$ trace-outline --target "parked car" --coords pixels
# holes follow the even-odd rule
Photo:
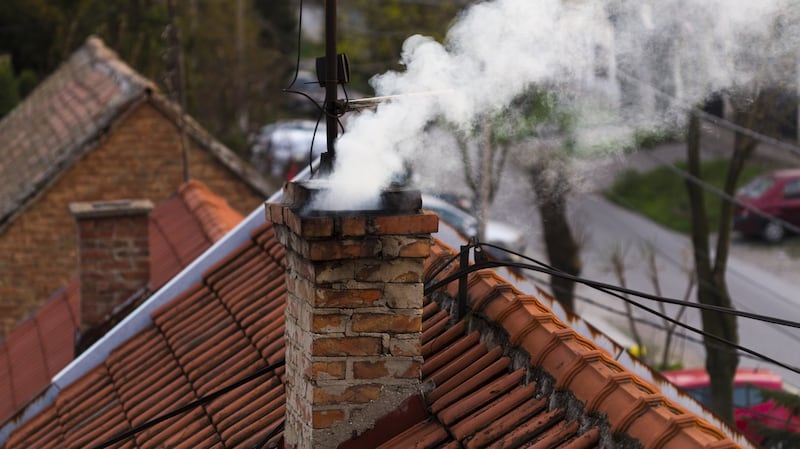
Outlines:
[[[254,139],[251,149],[252,164],[261,172],[280,179],[290,179],[307,164],[326,150],[327,140],[325,123],[320,123],[318,127],[316,122],[311,120],[284,120],[262,127]]]
[[[734,379],[734,416],[736,428],[753,441],[764,444],[764,437],[757,432],[761,426],[769,428],[784,429],[800,432],[800,416],[793,416],[791,410],[765,398],[762,393],[763,390],[783,391],[782,380],[779,375],[767,369],[739,367],[736,372]],[[662,374],[676,386],[705,406],[710,408],[711,400],[709,375],[705,369],[700,368],[662,372]]]
[[[422,194],[423,208],[431,210],[437,213],[441,219],[454,228],[466,238],[477,237],[478,223],[476,218],[463,210],[436,196],[428,194]],[[521,253],[525,250],[525,238],[524,234],[509,224],[493,220],[489,220],[486,225],[486,242]],[[486,248],[487,253],[500,260],[515,260],[508,253],[491,248]]]
[[[772,172],[755,178],[737,191],[736,196],[737,200],[770,216],[778,218],[794,226],[800,227],[800,169],[786,169]],[[781,241],[787,233],[786,227],[778,221],[764,217],[736,204],[734,215],[734,229],[746,236],[759,236],[766,241],[773,243]]]

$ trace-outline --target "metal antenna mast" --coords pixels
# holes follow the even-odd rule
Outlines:
[[[327,143],[327,152],[322,154],[320,172],[328,174],[332,171],[335,160],[335,141],[338,136],[337,96],[338,92],[338,68],[336,38],[337,32],[337,0],[325,0],[325,80],[326,93],[325,97],[324,110],[326,117]]]

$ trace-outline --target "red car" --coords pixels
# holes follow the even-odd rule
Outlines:
[[[763,444],[763,437],[758,434],[758,426],[791,430],[795,432],[800,432],[800,416],[793,416],[791,410],[778,405],[772,401],[763,397],[761,390],[783,390],[781,377],[769,370],[760,368],[756,369],[739,367],[734,378],[734,417],[736,427],[746,436],[753,441]],[[710,407],[710,385],[709,376],[705,369],[693,369],[670,371],[662,373],[667,379],[706,407]]]
[[[736,199],[740,202],[757,209],[767,215],[778,218],[796,227],[800,227],[800,169],[786,169],[772,172],[755,178],[737,191]],[[769,219],[737,204],[734,213],[734,229],[747,236],[759,236],[769,242],[774,243],[783,239],[787,231],[786,227],[778,221]]]

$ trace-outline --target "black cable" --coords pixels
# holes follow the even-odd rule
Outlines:
[[[782,300],[785,304],[791,304],[788,298],[770,286],[756,280],[750,277],[746,274],[738,270],[734,267],[728,266],[727,269],[729,273],[735,274],[745,283],[756,286],[762,290],[770,292],[775,297]],[[629,202],[620,196],[612,193],[608,193],[614,201],[623,206],[632,209],[636,209]],[[662,258],[674,266],[679,267],[683,267],[680,263],[674,260],[657,247],[654,247],[655,251],[661,254]],[[776,331],[796,341],[800,342],[800,336],[791,333],[787,330],[779,327]],[[704,279],[699,279],[700,284],[721,294],[719,287],[713,285],[708,281]],[[738,307],[742,310],[750,310],[746,304],[739,304]]]
[[[616,74],[617,79],[624,78],[647,88],[654,92],[655,94],[664,98],[686,112],[691,112],[700,116],[704,119],[726,129],[740,133],[752,138],[784,149],[799,157],[800,155],[800,147],[765,135],[748,128],[743,127],[728,120],[713,115],[706,112],[699,108],[683,104],[680,99],[618,68]]]
[[[303,2],[303,0],[300,0],[299,7],[298,29],[297,40],[296,64],[293,78],[291,82],[287,87],[282,89],[282,92],[300,95],[309,100],[312,104],[323,112],[325,112],[323,107],[316,100],[306,93],[292,89],[298,77],[301,57],[302,37]]]
[[[264,445],[266,444],[280,432],[284,430],[285,424],[285,419],[277,425],[262,439],[257,443],[253,447],[253,449],[263,449]]]
[[[542,262],[511,250],[495,245],[487,243],[480,243],[481,246],[485,246],[497,249],[530,261],[545,268],[545,274],[555,275],[559,277],[575,281],[591,287],[598,287],[654,301],[732,315],[764,322],[800,329],[800,322],[792,321],[779,318],[742,311],[731,308],[698,303],[675,299],[647,293],[627,288],[621,287],[568,274]],[[527,268],[523,266],[519,268]]]
[[[322,111],[318,116],[312,136],[309,152],[309,167],[311,178],[314,174],[313,163],[313,151],[315,140],[319,125],[323,116]]]
[[[209,402],[246,384],[262,376],[271,372],[285,364],[285,360],[282,359],[277,362],[256,371],[244,378],[219,389],[209,394],[176,409],[152,419],[131,429],[114,436],[103,442],[95,446],[91,449],[103,449],[134,436],[140,432]]]
[[[290,84],[284,89],[283,89],[285,93],[291,90],[299,75],[299,70],[301,55],[302,30],[303,8],[303,0],[300,0],[299,5],[298,31],[297,38],[297,52],[295,70],[293,78]]]
[[[463,251],[467,251],[474,246],[470,243],[466,244],[468,245],[462,246],[462,250],[455,254],[448,260],[438,268],[429,276],[428,280],[424,282],[425,287],[427,290],[427,285],[438,275],[458,258],[460,257]]]
[[[491,261],[481,265],[472,265],[460,270],[431,286],[425,288],[424,293],[426,295],[467,274],[487,268],[512,267],[540,272],[554,276],[572,280],[611,295],[663,319],[700,335],[757,357],[763,360],[774,364],[795,373],[800,374],[800,368],[789,365],[705,331],[686,324],[674,319],[651,308],[624,297],[612,290],[621,290],[615,286],[585,279],[556,270],[524,263]],[[547,265],[530,258],[522,256],[526,259],[545,266]],[[507,251],[512,254],[517,254],[511,250]]]
[[[800,234],[800,227],[791,224],[780,218],[762,211],[759,209],[741,201],[728,194],[722,190],[683,170],[670,163],[666,162],[649,152],[645,152],[646,156],[655,161],[685,180],[690,182],[717,196],[726,201],[741,207],[767,220],[776,222],[793,232]]]

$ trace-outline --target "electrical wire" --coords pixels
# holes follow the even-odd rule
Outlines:
[[[617,70],[618,78],[621,76],[629,81],[633,81],[651,90],[687,112],[691,112],[721,127],[738,132],[754,139],[789,150],[795,155],[800,156],[800,147],[773,138],[759,133],[708,113],[699,108],[686,105],[679,99],[621,70]],[[800,233],[800,227],[795,226],[778,217],[764,212],[759,209],[740,201],[718,188],[667,162],[661,160],[647,151],[646,156],[658,162],[685,179],[706,190],[765,219],[776,222],[795,233]]]
[[[424,294],[427,295],[449,283],[454,281],[473,272],[488,268],[511,267],[539,272],[571,280],[598,290],[622,300],[647,312],[679,326],[730,347],[757,357],[800,375],[800,369],[710,333],[681,322],[640,303],[631,300],[618,293],[618,291],[637,296],[640,292],[586,279],[557,270],[542,262],[505,248],[485,243],[479,243],[482,245],[495,248],[533,262],[538,265],[515,262],[490,261],[479,265],[473,265],[459,269],[458,271],[442,280],[424,288]],[[786,322],[794,327],[800,327],[800,323]],[[685,303],[695,307],[700,305],[681,301],[677,303]],[[769,317],[763,317],[771,321],[777,319]],[[655,295],[644,294],[654,298]],[[728,311],[732,309],[720,308]]]
[[[602,310],[621,317],[629,317],[625,311],[617,309],[585,296],[576,293],[573,297],[585,303]],[[666,332],[670,330],[662,324],[655,323],[646,319],[634,316],[632,318],[636,323],[650,327],[657,330]],[[705,343],[701,340],[681,333],[674,333],[674,337],[693,343],[701,345]],[[714,342],[709,342],[712,347],[723,351],[732,352],[736,352],[733,348]],[[545,279],[531,274],[525,274],[529,279],[542,284],[546,284],[549,282]],[[760,361],[761,358],[745,353],[740,355],[746,358]]]
[[[770,286],[753,279],[746,274],[729,265],[727,268],[728,272],[736,274],[744,283],[752,285],[769,292],[775,297],[783,303],[789,305],[793,304],[790,299],[774,289]],[[667,254],[657,246],[652,247],[662,258],[675,267],[682,269],[682,265]],[[800,342],[800,335],[793,334],[784,328],[776,328],[775,331],[782,334],[788,338]],[[700,283],[718,293],[721,293],[721,289],[704,279],[699,279]],[[618,203],[633,209],[633,207],[623,198],[611,193],[609,194]],[[737,309],[752,311],[746,304],[738,304]],[[645,238],[639,235],[639,239],[646,240]],[[613,218],[617,217],[613,214],[609,214]],[[636,233],[635,228],[630,231]]]
[[[544,268],[534,270],[566,279],[581,283],[590,287],[602,288],[658,302],[677,305],[736,316],[788,327],[800,329],[800,322],[742,311],[731,308],[691,302],[647,293],[632,289],[592,280],[569,274],[523,254],[514,251],[500,246],[488,243],[479,243],[479,245],[500,250],[532,262]],[[507,262],[511,268],[517,266],[515,262],[490,261],[489,263],[504,267]],[[520,264],[517,268],[531,269],[524,264]]]
[[[159,416],[110,438],[99,444],[92,447],[92,449],[103,449],[132,437],[141,432],[160,423],[185,413],[199,406],[203,405],[248,383],[265,375],[274,371],[285,364],[285,359],[279,361],[262,368],[243,378],[226,386],[220,388],[198,399]]]
[[[299,5],[298,31],[297,38],[297,45],[296,62],[294,75],[292,80],[288,86],[283,91],[287,91],[293,87],[298,77],[300,64],[301,54],[302,32],[303,6],[303,0],[299,0]]]
[[[657,162],[680,177],[702,188],[731,203],[746,209],[754,214],[771,221],[777,222],[787,229],[800,234],[800,228],[778,217],[764,212],[759,209],[739,200],[720,189],[685,171],[677,167],[672,164],[661,159],[649,152],[644,152],[646,156]]]
[[[313,162],[314,158],[313,155],[313,151],[315,140],[318,130],[323,114],[321,112],[318,116],[312,136],[311,142],[309,150],[309,168],[311,177],[315,176],[314,175]]]
[[[800,147],[762,134],[706,112],[699,108],[693,106],[687,105],[680,99],[618,68],[616,72],[617,78],[621,77],[640,85],[654,92],[656,95],[661,96],[685,111],[694,113],[706,120],[719,126],[745,135],[752,138],[784,149],[797,156],[800,156]]]
[[[282,92],[300,95],[307,99],[317,108],[324,113],[326,112],[323,106],[318,103],[314,98],[304,92],[292,89],[299,75],[302,41],[303,4],[303,0],[300,0],[299,5],[298,31],[297,36],[297,44],[296,61],[294,75],[291,82],[287,87],[282,89]]]

